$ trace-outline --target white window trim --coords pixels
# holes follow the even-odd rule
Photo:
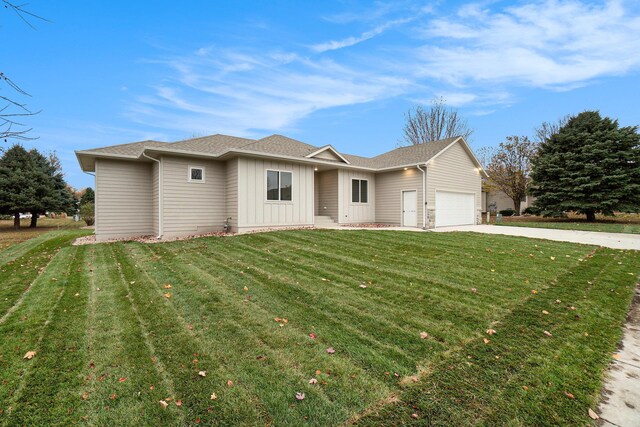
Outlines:
[[[355,205],[368,205],[369,203],[371,191],[370,184],[369,186],[370,180],[367,178],[351,178],[351,193],[350,204]],[[353,182],[354,180],[363,181],[367,181],[367,202],[354,202],[353,199]],[[359,200],[361,200],[361,184],[359,184]]]
[[[266,169],[264,175],[265,179],[264,183],[265,193],[265,201],[268,203],[272,203],[293,204],[293,195],[294,175],[293,171],[289,170],[275,169]],[[280,200],[281,195],[280,194],[281,189],[280,186],[280,172],[290,173],[291,175],[292,189],[291,200]],[[268,190],[267,186],[268,180],[268,172],[278,172],[279,176],[278,181],[278,200],[272,200],[268,199]]]
[[[205,172],[205,168],[206,167],[202,166],[189,165],[188,168],[188,174],[187,179],[188,177],[188,182],[201,183],[205,183],[205,177],[206,179]],[[202,179],[200,180],[195,180],[191,178],[192,174],[192,169],[200,169],[202,172]]]

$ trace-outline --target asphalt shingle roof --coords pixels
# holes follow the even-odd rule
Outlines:
[[[196,154],[220,155],[231,149],[235,149],[261,153],[303,158],[321,148],[290,138],[280,135],[273,135],[257,140],[217,134],[209,136],[195,138],[169,143],[149,140],[81,151],[85,154],[109,154],[139,157],[145,149],[172,150],[179,150]],[[375,169],[389,168],[426,162],[436,155],[459,137],[455,137],[423,144],[398,148],[371,158],[341,153],[353,166]],[[321,159],[326,162],[330,160]]]

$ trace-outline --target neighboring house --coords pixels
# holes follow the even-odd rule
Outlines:
[[[483,191],[482,196],[482,201],[483,213],[488,211],[494,214],[503,210],[510,209],[514,209],[514,201],[506,195],[503,191],[497,189],[493,189],[489,191]],[[527,208],[533,205],[535,197],[528,195],[521,201],[520,208],[521,213]]]
[[[95,231],[98,241],[142,235],[155,235],[166,238],[220,231],[228,217],[233,233],[267,228],[374,223],[427,228],[451,225],[480,223],[481,214],[481,177],[487,176],[463,138],[454,138],[396,149],[372,158],[368,158],[340,153],[330,145],[316,147],[278,134],[255,140],[222,135],[215,135],[170,143],[147,141],[75,152],[83,172],[95,172]]]

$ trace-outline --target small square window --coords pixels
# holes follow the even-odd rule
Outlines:
[[[200,167],[189,167],[189,179],[187,179],[191,182],[204,182],[205,177],[204,174],[204,168]]]

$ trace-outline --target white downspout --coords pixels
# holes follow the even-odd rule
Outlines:
[[[147,158],[158,163],[158,224],[158,229],[159,235],[156,237],[159,241],[162,237],[163,233],[163,191],[162,180],[163,176],[162,171],[162,161],[148,156],[143,152],[142,155]]]
[[[426,172],[427,168],[427,164],[425,162],[425,167],[424,171],[420,166],[421,165],[416,165],[417,169],[421,171],[423,175],[422,198],[423,198],[422,217],[422,229],[426,231],[426,209],[427,205],[426,192],[427,176]]]

